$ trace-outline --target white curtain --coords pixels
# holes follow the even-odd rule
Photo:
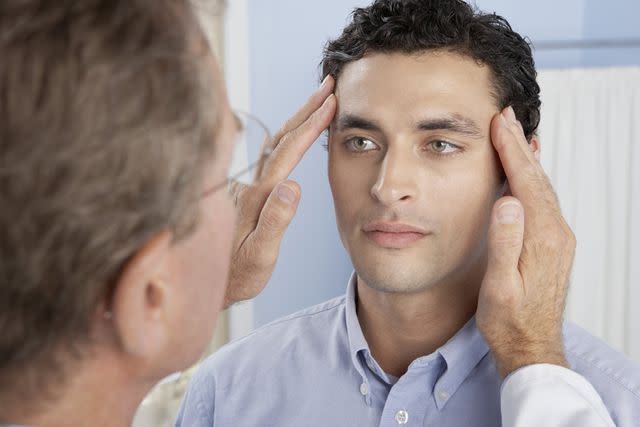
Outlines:
[[[564,215],[577,237],[577,247],[566,317],[604,340],[636,361],[640,361],[640,67],[598,69],[542,70],[539,75],[542,97],[542,117],[540,126],[541,160],[556,189]]]

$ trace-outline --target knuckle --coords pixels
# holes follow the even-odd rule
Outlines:
[[[554,251],[561,252],[573,252],[576,245],[576,239],[575,235],[561,217],[556,227],[551,228],[548,236],[546,240]]]
[[[253,269],[256,273],[259,272],[270,269],[274,266],[275,262],[274,257],[272,257],[270,252],[266,251],[261,251],[258,253],[256,253],[251,262],[253,267]]]
[[[318,116],[318,112],[314,112],[297,130],[299,136],[300,135],[305,134],[310,132],[318,126],[319,121]]]
[[[274,148],[278,146],[286,146],[291,144],[299,138],[304,125],[300,125],[302,126],[293,129],[282,136],[276,143],[274,147]]]
[[[241,203],[245,200],[247,192],[247,186],[234,180],[230,187],[230,193],[233,199],[235,204],[237,205]]]
[[[565,246],[565,240],[563,234],[557,233],[554,237],[547,240],[547,247],[548,251],[557,254],[564,252]]]
[[[504,291],[504,286],[493,286],[484,296],[487,300],[492,306],[507,307],[513,307],[516,302],[516,297],[510,292]]]
[[[284,137],[288,132],[285,124],[285,127],[284,127],[276,133],[275,133],[270,142],[270,146],[273,147],[277,146]]]
[[[556,255],[560,255],[573,252],[574,245],[574,240],[570,234],[565,233],[562,229],[554,227],[549,227],[547,231],[542,235],[524,242],[523,251],[527,259],[545,259],[551,254]]]
[[[522,244],[522,233],[518,231],[510,231],[506,232],[499,232],[495,233],[493,237],[494,245],[499,248],[508,250],[513,249],[519,248]]]
[[[269,268],[273,263],[271,259],[269,251],[265,251],[264,242],[253,239],[251,245],[249,245],[243,253],[241,267],[242,272],[248,276],[247,280],[250,281],[253,276],[264,270]]]
[[[279,229],[282,222],[279,213],[277,209],[270,209],[263,213],[262,220],[262,224],[265,229],[269,231],[274,231]]]
[[[256,192],[254,188],[249,186],[244,186],[235,193],[232,197],[239,216],[241,218],[255,218],[256,214],[255,210],[259,209],[258,205],[258,201],[256,197]]]
[[[523,247],[523,254],[522,261],[528,264],[532,261],[540,258],[542,254],[549,252],[547,246],[547,242],[544,240],[525,240]]]
[[[287,145],[289,141],[293,138],[293,135],[292,135],[295,131],[295,129],[284,134],[277,139],[274,139],[273,148],[275,148],[281,146]]]
[[[560,230],[556,228],[551,228],[547,234],[546,238],[537,242],[538,246],[544,249],[549,249],[555,251],[561,249],[564,245],[564,238]]]

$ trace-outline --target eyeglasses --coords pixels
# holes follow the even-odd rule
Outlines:
[[[246,181],[250,180],[250,173],[260,166],[272,152],[272,148],[266,145],[272,139],[271,134],[267,126],[259,119],[252,114],[235,110],[234,115],[237,122],[239,131],[237,132],[234,143],[232,158],[229,175],[225,182],[220,183],[203,192],[200,197],[203,198],[218,191],[229,187],[234,181]],[[260,146],[265,145],[258,159],[254,162],[245,167],[242,167],[248,163],[247,154],[248,141],[261,141]]]

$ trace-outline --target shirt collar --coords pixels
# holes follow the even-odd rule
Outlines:
[[[352,363],[364,380],[365,376],[364,369],[362,365],[359,354],[362,351],[369,352],[369,347],[364,337],[357,315],[356,304],[357,275],[355,271],[352,274],[347,287],[346,300],[346,325]]]
[[[454,336],[437,351],[441,354],[445,361],[446,365],[446,369],[436,384],[435,391],[436,403],[439,409],[442,409],[478,364],[489,353],[489,348],[476,325],[475,318],[473,316]]]
[[[444,372],[437,381],[434,391],[437,408],[442,409],[473,370],[489,351],[489,348],[476,326],[475,317],[472,317],[453,337],[431,355],[424,356],[416,360],[412,365],[419,365],[422,359],[433,359],[435,354],[439,354],[444,359],[446,366]],[[362,352],[369,354],[369,348],[364,336],[357,316],[356,307],[357,273],[353,272],[347,286],[346,301],[346,325],[352,363],[361,376],[365,378],[362,358],[358,355]]]

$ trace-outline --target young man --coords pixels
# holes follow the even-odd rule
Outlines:
[[[341,238],[355,266],[346,295],[281,319],[228,346],[206,362],[193,381],[178,418],[178,425],[327,425],[336,426],[385,425],[492,426],[501,424],[500,390],[503,378],[521,366],[505,358],[500,346],[511,346],[513,355],[530,351],[584,375],[598,391],[617,425],[632,426],[640,419],[640,369],[628,360],[572,324],[540,334],[550,320],[561,321],[564,300],[548,305],[522,303],[522,295],[548,289],[564,295],[572,262],[573,240],[537,158],[540,143],[535,134],[539,119],[539,87],[529,45],[501,17],[474,12],[464,1],[378,0],[367,8],[357,9],[341,36],[327,45],[322,70],[336,79],[337,112],[329,133],[329,175]],[[498,223],[513,224],[522,217],[518,198],[524,207],[524,244],[511,236],[495,236],[496,201],[515,210],[498,218]],[[523,333],[517,340],[501,339],[490,325],[506,323]],[[485,310],[484,301],[496,299],[521,316],[506,320],[503,312]],[[498,244],[511,249],[511,257],[497,259],[491,252]]]

